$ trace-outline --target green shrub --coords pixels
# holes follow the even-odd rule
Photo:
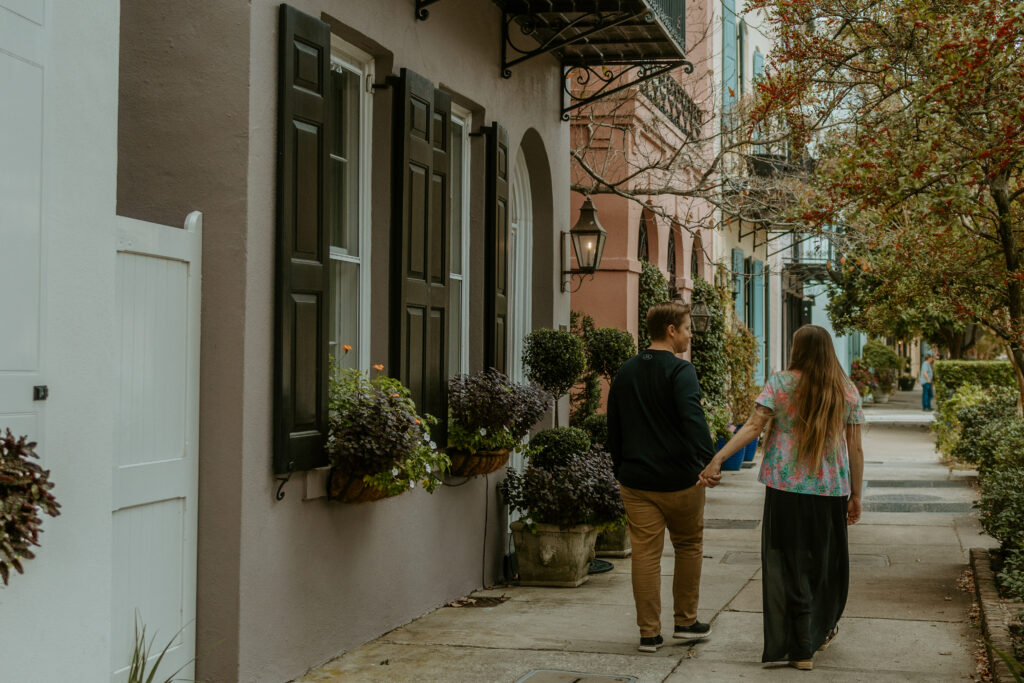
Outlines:
[[[972,384],[984,388],[993,386],[1016,387],[1016,379],[1012,364],[1008,361],[975,361],[941,360],[934,363],[934,383],[935,397],[940,410],[944,401],[952,396],[959,387],[965,384]]]
[[[587,432],[577,427],[557,427],[539,432],[530,441],[530,463],[538,467],[549,468],[568,465],[572,460],[582,457],[591,447],[591,441]]]
[[[576,383],[586,366],[586,359],[583,341],[569,331],[549,329],[538,329],[527,335],[522,360],[527,370],[527,377],[557,399],[566,393]]]
[[[936,419],[932,422],[931,427],[936,436],[936,447],[939,452],[948,457],[952,457],[952,453],[960,434],[960,426],[956,415],[961,408],[979,403],[985,399],[986,393],[981,387],[968,383],[960,386],[946,401],[939,404]]]
[[[646,261],[641,261],[641,270],[638,291],[638,345],[640,349],[647,348],[651,342],[646,327],[646,318],[649,308],[656,304],[669,301],[670,295],[667,281],[658,267]]]
[[[587,371],[583,374],[579,381],[570,392],[570,426],[581,426],[586,419],[595,414],[600,407],[602,394],[601,379],[597,373]]]
[[[694,283],[693,302],[703,301],[708,307],[710,318],[707,331],[701,334],[694,334],[691,343],[691,360],[695,368],[704,401],[715,406],[724,406],[728,404],[729,369],[729,359],[726,349],[726,311],[721,293],[703,279],[697,278]]]
[[[873,371],[878,383],[880,393],[891,393],[894,387],[897,371],[901,364],[901,358],[895,351],[885,344],[873,340],[866,343],[861,351],[865,361]]]
[[[1024,468],[1020,467],[1007,466],[991,468],[981,476],[981,498],[976,504],[981,512],[980,517],[981,524],[989,535],[998,540],[1004,553],[1014,550],[1024,550]]]
[[[1024,549],[1014,549],[1004,554],[1002,567],[997,576],[1000,585],[1007,597],[1017,600],[1024,600]]]
[[[985,428],[986,433],[982,436],[986,442],[991,444],[991,450],[983,454],[979,461],[979,468],[983,470],[992,467],[1024,467],[1024,420],[1016,417],[990,422]]]
[[[988,461],[1002,440],[1009,423],[1016,415],[1017,391],[1001,387],[994,387],[984,391],[982,399],[960,406],[956,412],[956,420],[959,426],[957,438],[950,451],[950,455],[959,461],[976,464]]]
[[[755,402],[761,388],[755,381],[756,368],[760,353],[760,346],[756,338],[748,328],[737,321],[732,329],[727,329],[725,337],[729,371],[728,403],[732,422],[738,425],[743,424],[753,411]]]
[[[628,360],[636,354],[636,346],[632,337],[627,331],[609,327],[593,329],[584,337],[589,370],[597,373],[610,381],[614,378],[622,364]]]
[[[606,414],[593,414],[585,419],[580,426],[588,433],[592,444],[604,446],[607,444],[608,436],[608,422]]]

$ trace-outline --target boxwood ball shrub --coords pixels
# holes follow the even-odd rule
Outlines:
[[[939,360],[934,363],[934,387],[937,404],[941,410],[942,403],[947,399],[962,385],[971,384],[984,388],[995,386],[1016,387],[1016,380],[1011,361],[983,361]]]
[[[622,365],[636,354],[636,346],[632,337],[627,331],[609,327],[593,329],[584,337],[587,357],[588,366],[591,371],[595,372],[609,380],[613,379]]]
[[[0,437],[0,578],[6,586],[9,582],[11,568],[23,575],[23,561],[35,558],[32,546],[39,546],[39,536],[42,532],[42,513],[54,517],[58,516],[60,505],[50,492],[54,485],[49,479],[50,473],[31,460],[39,457],[35,452],[36,442],[29,442],[25,436],[17,437],[8,429]]]
[[[608,435],[608,422],[606,414],[593,414],[585,419],[580,426],[584,430],[588,433],[592,444],[603,446],[607,445]]]
[[[551,429],[544,430],[535,435],[530,442],[530,463],[538,467],[548,468],[564,466],[581,456],[591,449],[591,439],[585,430],[575,427],[556,427]]]
[[[568,331],[549,329],[540,329],[532,332],[526,337],[522,360],[527,370],[527,378],[542,387],[557,400],[573,386],[586,368],[586,356],[583,341]]]

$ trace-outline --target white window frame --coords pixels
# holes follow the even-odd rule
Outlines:
[[[370,333],[371,281],[370,265],[371,261],[371,207],[372,101],[372,85],[374,81],[374,61],[371,55],[348,43],[332,37],[331,52],[331,68],[342,66],[361,75],[363,86],[360,90],[360,116],[358,136],[359,144],[358,182],[360,186],[358,191],[360,204],[358,213],[359,245],[359,257],[344,254],[339,248],[331,246],[330,259],[359,264],[359,315],[358,319],[359,329],[356,352],[357,368],[369,371],[371,360],[370,351],[371,337]]]
[[[459,369],[449,368],[449,375],[469,373],[469,310],[470,298],[469,279],[470,257],[470,199],[471,193],[470,156],[470,137],[472,122],[472,113],[467,109],[453,102],[451,120],[462,127],[462,158],[456,161],[462,165],[462,194],[460,206],[453,206],[453,210],[459,211],[461,216],[461,274],[448,273],[450,278],[461,282],[460,323],[461,336],[460,341],[460,365]]]

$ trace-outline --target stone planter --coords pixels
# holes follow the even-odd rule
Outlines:
[[[480,451],[473,453],[456,449],[448,449],[448,454],[452,463],[449,473],[450,476],[465,477],[471,477],[491,473],[507,465],[510,453],[508,449],[503,449],[496,451]]]
[[[631,556],[631,542],[627,523],[616,528],[602,531],[597,536],[595,547],[595,552],[597,557],[613,557],[622,558]]]
[[[891,394],[889,393],[883,393],[880,391],[874,395],[874,402],[878,404],[884,404],[889,402]]]
[[[511,524],[521,585],[533,586],[576,587],[587,581],[590,561],[594,556],[594,548],[598,529],[590,525],[577,525],[563,530],[558,525],[536,524],[533,531],[528,530],[523,522],[516,521]]]

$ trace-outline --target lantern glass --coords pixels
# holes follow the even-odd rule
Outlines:
[[[607,234],[598,221],[596,211],[591,200],[588,196],[581,207],[579,219],[570,230],[570,236],[579,271],[583,273],[594,273],[600,266]]]
[[[709,326],[711,316],[708,306],[702,301],[698,301],[692,306],[690,314],[692,329],[694,333],[701,334],[705,333]]]

